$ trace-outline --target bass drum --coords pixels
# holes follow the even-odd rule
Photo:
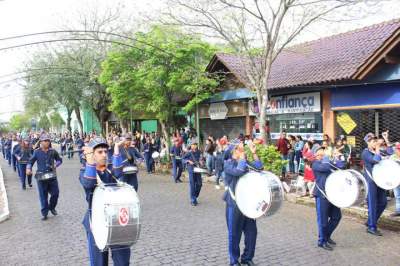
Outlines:
[[[113,246],[131,246],[137,242],[140,232],[140,203],[137,194],[133,187],[125,183],[120,182],[116,184],[101,184],[97,186],[93,194],[91,222],[91,229],[97,246],[101,251]]]
[[[249,218],[256,219],[265,216],[269,216],[275,214],[281,207],[284,197],[283,187],[281,182],[276,175],[268,171],[256,172],[251,171],[240,178],[237,183],[234,196],[238,207],[243,214]]]
[[[338,170],[329,175],[326,181],[325,186],[325,190],[327,198],[332,204],[340,208],[344,208],[362,204],[366,198],[368,193],[368,186],[366,180],[362,174],[352,169],[346,170]]]
[[[374,165],[372,173],[372,178],[376,185],[381,188],[386,190],[390,190],[395,188],[399,186],[400,184],[400,164],[397,162],[393,160],[389,159],[382,159],[378,164]]]

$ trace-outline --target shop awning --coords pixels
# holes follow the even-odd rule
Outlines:
[[[363,109],[385,108],[389,108],[400,107],[400,82],[395,84],[375,84],[358,86],[348,87],[339,87],[332,90],[331,106],[333,110],[340,110]]]
[[[240,89],[229,90],[216,93],[215,95],[208,99],[203,102],[208,103],[212,103],[228,101],[235,100],[247,99],[251,98],[256,97],[255,93],[246,88],[238,88]]]

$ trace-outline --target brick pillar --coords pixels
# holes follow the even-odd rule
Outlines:
[[[321,92],[322,100],[322,113],[323,129],[323,133],[328,134],[332,139],[336,139],[335,133],[336,135],[335,128],[335,115],[333,111],[331,109],[331,93],[329,90],[325,90]]]

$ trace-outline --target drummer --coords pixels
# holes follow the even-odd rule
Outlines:
[[[113,171],[107,170],[107,159],[108,145],[105,139],[99,137],[95,137],[90,141],[88,146],[83,147],[84,152],[87,163],[84,169],[80,171],[80,181],[85,191],[88,204],[88,209],[84,217],[83,224],[86,230],[87,237],[88,241],[89,251],[90,265],[108,265],[108,250],[102,252],[96,245],[94,239],[90,226],[90,218],[93,193],[97,184],[97,178],[100,178],[103,183],[114,183],[116,182],[115,178],[121,177],[122,172],[119,170],[122,165],[122,158],[120,154],[119,147],[123,145],[124,141],[118,143],[114,146],[113,165]],[[114,265],[129,265],[130,261],[130,248],[125,246],[116,246],[111,248],[112,258]]]
[[[124,137],[123,145],[124,146],[120,147],[120,151],[122,159],[122,167],[123,175],[121,178],[121,180],[127,183],[132,186],[133,186],[136,191],[138,190],[138,182],[137,173],[128,173],[124,171],[124,168],[127,167],[132,166],[137,167],[137,163],[136,165],[137,160],[143,160],[143,157],[136,148],[132,146],[132,136],[130,133],[126,133]]]
[[[224,162],[224,168],[226,190],[224,196],[224,200],[226,203],[226,218],[228,230],[228,246],[230,265],[255,265],[253,259],[255,252],[257,232],[256,220],[244,216],[237,206],[233,196],[238,179],[248,172],[248,163],[245,152],[243,142],[235,146],[230,146],[229,150],[231,150],[231,158]],[[250,141],[248,145],[252,153],[254,161],[251,166],[260,170],[263,166],[256,153],[256,146]],[[240,252],[240,241],[242,232],[244,232],[245,240],[245,248],[239,264]]]
[[[174,140],[174,144],[171,148],[170,150],[170,154],[172,158],[173,168],[173,178],[175,182],[176,183],[180,183],[183,181],[180,179],[183,170],[182,157],[183,152],[181,142],[179,138],[175,138]]]
[[[371,234],[375,236],[382,236],[382,234],[377,228],[377,223],[381,215],[385,209],[387,204],[386,191],[376,185],[377,184],[373,181],[372,174],[374,165],[380,162],[382,158],[381,153],[383,152],[381,148],[381,143],[373,133],[369,133],[364,137],[364,141],[367,143],[368,147],[362,152],[361,157],[364,163],[365,174],[364,174],[368,184],[368,210],[367,233]],[[387,131],[381,134],[386,143],[387,147],[384,152],[389,155],[393,154],[393,150],[390,145],[388,138],[389,134]]]
[[[191,148],[183,157],[184,162],[187,163],[187,168],[189,176],[189,185],[190,197],[191,205],[193,206],[197,206],[198,202],[197,198],[198,198],[201,190],[202,184],[202,182],[201,173],[198,173],[194,172],[194,168],[200,166],[200,161],[201,153],[198,148],[198,143],[196,138],[195,140],[193,140],[191,144]]]
[[[322,146],[316,150],[315,159],[312,164],[312,168],[315,178],[315,185],[314,194],[316,201],[317,220],[319,233],[318,240],[318,247],[331,251],[336,244],[331,238],[331,236],[341,220],[341,210],[337,207],[328,201],[325,191],[325,183],[327,178],[332,172],[333,168],[345,168],[346,161],[338,155],[332,163],[326,154],[324,146]]]

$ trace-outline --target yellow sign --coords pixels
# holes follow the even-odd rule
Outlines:
[[[340,126],[346,133],[347,134],[351,133],[357,125],[355,121],[346,113],[339,113],[337,116],[337,121]]]
[[[354,136],[348,136],[346,137],[347,143],[347,144],[353,147],[357,146],[356,145],[356,137]]]

